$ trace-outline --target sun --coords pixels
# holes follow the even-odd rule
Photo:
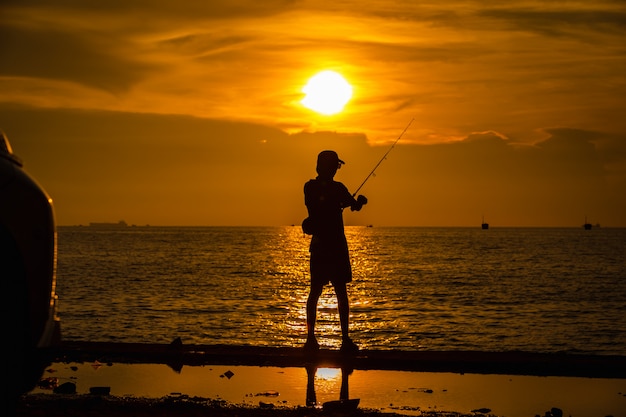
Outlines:
[[[306,96],[300,101],[304,106],[316,112],[326,115],[332,115],[341,112],[352,96],[352,86],[338,72],[327,70],[318,73],[308,80],[308,82],[302,91]]]

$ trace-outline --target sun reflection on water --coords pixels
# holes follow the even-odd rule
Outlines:
[[[267,253],[280,257],[273,260],[277,270],[287,284],[278,289],[277,296],[287,311],[287,316],[283,322],[279,324],[278,330],[287,334],[300,334],[301,338],[292,341],[291,346],[300,346],[306,337],[306,303],[308,295],[310,279],[309,264],[309,250],[310,237],[303,235],[299,227],[285,227],[280,234],[280,239],[266,241]],[[350,250],[353,273],[353,281],[348,287],[351,309],[351,329],[366,335],[370,325],[366,312],[372,306],[379,295],[373,285],[371,278],[367,286],[362,283],[364,277],[378,276],[380,267],[378,257],[372,256],[376,248],[367,227],[346,227],[346,234]],[[332,285],[327,285],[318,301],[316,332],[321,345],[326,348],[338,348],[341,343],[341,335],[336,297]]]
[[[348,287],[351,310],[351,330],[364,337],[374,329],[390,325],[388,322],[371,322],[367,313],[380,299],[381,295],[376,286],[376,279],[371,277],[380,276],[380,258],[374,254],[378,251],[369,228],[350,226],[345,228],[349,247],[353,272],[353,281]],[[280,327],[286,331],[302,334],[302,340],[295,340],[292,346],[302,344],[306,336],[306,303],[310,283],[308,246],[310,241],[309,237],[303,238],[300,228],[286,228],[281,235],[283,239],[270,249],[272,254],[278,248],[284,257],[276,263],[282,262],[281,270],[287,278],[298,279],[301,285],[295,294],[282,294],[288,302],[288,317]],[[332,285],[327,285],[318,301],[316,334],[321,345],[326,348],[338,348],[341,344],[341,335],[336,297]],[[360,346],[367,347],[367,341]]]

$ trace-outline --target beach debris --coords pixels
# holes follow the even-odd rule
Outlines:
[[[220,378],[222,378],[227,377],[225,378],[230,379],[235,375],[232,371],[228,370],[221,375],[220,374]]]
[[[410,387],[409,390],[414,390],[425,393],[431,394],[434,392],[433,389],[427,388],[420,388]],[[406,390],[402,392],[407,392]]]
[[[53,389],[55,390],[52,391],[56,394],[76,394],[76,384],[72,382],[66,382]]]
[[[162,403],[172,407],[183,407],[187,410],[198,410],[204,407],[224,407],[228,405],[226,401],[218,399],[213,399],[197,396],[190,396],[186,394],[178,393],[171,393],[171,394],[161,398]],[[197,414],[193,413],[191,414],[195,415]]]
[[[38,384],[38,387],[42,389],[53,389],[57,387],[58,385],[58,378],[54,377],[48,377],[40,380]]]
[[[545,412],[544,416],[547,417],[563,417],[563,412],[560,408],[554,407],[552,407],[551,410]]]
[[[274,390],[269,390],[259,393],[255,394],[255,396],[262,396],[271,397],[275,397],[279,396],[279,392]]]
[[[323,410],[327,412],[349,412],[353,411],[357,409],[360,401],[360,399],[342,399],[338,400],[324,402],[322,405]]]
[[[405,411],[421,411],[421,408],[418,406],[395,406],[392,404],[390,404],[389,407],[391,409]]]
[[[259,402],[259,406],[260,408],[269,409],[274,408],[274,404],[270,403],[266,403],[266,402],[261,401]]]
[[[339,400],[332,401],[328,401],[322,404],[322,409],[328,413],[348,413],[352,414],[359,406],[360,399],[356,398],[351,399]]]
[[[475,413],[486,414],[491,412],[491,409],[487,408],[481,408],[477,409],[471,410],[472,413]]]

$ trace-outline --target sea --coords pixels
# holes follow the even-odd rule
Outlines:
[[[452,351],[516,351],[605,355],[626,355],[626,228],[488,228],[364,227],[346,226],[354,279],[349,285],[351,336],[362,349]],[[70,341],[137,343],[169,343],[179,337],[184,344],[245,345],[283,347],[303,346],[306,335],[305,307],[309,286],[309,238],[299,226],[269,227],[178,227],[132,226],[122,227],[58,226],[57,290],[63,340]],[[319,301],[316,334],[322,347],[337,348],[341,342],[337,305],[332,286],[327,287]]]

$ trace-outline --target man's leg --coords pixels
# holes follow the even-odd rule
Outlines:
[[[340,283],[335,285],[334,284],[335,293],[337,298],[339,317],[340,315],[340,321],[342,336],[343,339],[347,339],[349,334],[349,302],[347,292],[346,283]]]
[[[357,352],[359,349],[357,345],[349,338],[349,303],[346,285],[345,283],[341,283],[334,286],[337,299],[342,335],[342,343],[341,350],[348,353]]]
[[[306,306],[307,328],[307,343],[316,343],[315,338],[315,329],[316,319],[317,305],[318,301],[323,289],[322,285],[311,283],[310,292],[308,297]]]

